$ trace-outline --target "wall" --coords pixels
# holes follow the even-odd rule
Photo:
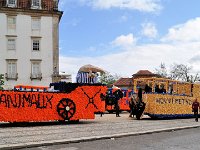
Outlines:
[[[17,59],[17,67],[18,79],[17,81],[13,80],[10,80],[6,81],[5,79],[5,88],[9,88],[12,87],[17,84],[40,85],[48,86],[51,81],[52,83],[53,63],[53,35],[52,37],[53,32],[52,17],[50,16],[41,16],[41,28],[40,33],[32,33],[31,26],[31,15],[23,13],[18,13],[16,17],[16,51],[8,51],[7,48],[7,17],[5,13],[0,13],[0,46],[1,44],[0,51],[0,74],[5,74],[7,71],[6,59]],[[30,59],[40,59],[42,60],[41,64],[42,80],[30,80],[31,68],[31,63]],[[41,51],[39,52],[32,52],[32,49],[31,36],[37,36],[41,37]]]

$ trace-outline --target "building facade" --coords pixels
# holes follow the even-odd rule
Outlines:
[[[56,81],[59,77],[59,22],[62,16],[62,12],[58,10],[58,4],[59,0],[0,0],[0,46],[0,74],[4,74],[5,83],[4,88],[7,89],[12,89],[15,85],[19,84],[32,85],[37,85],[48,86],[52,81]]]

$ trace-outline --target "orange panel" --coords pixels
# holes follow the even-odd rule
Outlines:
[[[94,119],[95,116],[94,113],[100,111],[105,112],[105,102],[100,99],[100,94],[106,94],[107,87],[102,85],[98,86],[86,85],[88,86],[78,86],[75,90],[70,93],[48,92],[36,92],[14,91],[0,91],[0,121],[9,122],[18,122],[41,121],[67,120],[90,119]]]
[[[130,100],[128,98],[124,97],[119,100],[119,104],[120,110],[122,110],[126,111],[130,110],[129,106],[129,102]]]

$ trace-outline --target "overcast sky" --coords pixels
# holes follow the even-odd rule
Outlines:
[[[64,12],[60,22],[59,34],[60,60],[60,70],[70,74],[76,74],[78,70],[82,65],[89,64],[95,65],[104,69],[113,74],[117,74],[123,77],[130,77],[139,70],[146,69],[154,72],[160,65],[162,61],[168,69],[174,63],[193,66],[193,72],[200,72],[200,0],[60,0],[59,9]]]

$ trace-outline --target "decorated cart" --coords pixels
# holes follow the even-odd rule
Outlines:
[[[15,87],[13,91],[1,90],[0,93],[0,122],[30,122],[53,121],[59,121],[63,120],[63,121],[67,120],[69,121],[73,120],[86,119],[95,119],[95,112],[105,112],[105,101],[101,97],[106,94],[107,88],[105,85],[99,84],[88,84],[70,83],[60,82],[58,83],[50,83],[51,90],[48,89],[50,88],[44,87],[24,86],[20,85]]]
[[[148,115],[152,118],[180,118],[191,117],[193,116],[192,107],[193,106],[191,106],[195,98],[197,98],[199,102],[200,92],[200,86],[199,84],[195,84],[184,82],[178,81],[162,78],[140,78],[134,80],[134,91],[138,91],[138,88],[142,88],[144,92],[143,91],[142,97],[142,101],[145,105],[144,114]]]

